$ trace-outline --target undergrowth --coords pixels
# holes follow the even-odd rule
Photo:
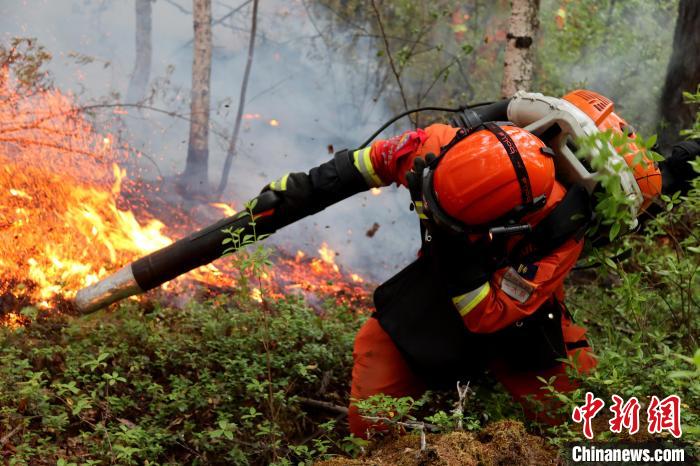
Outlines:
[[[345,309],[330,307],[320,316],[295,296],[270,304],[267,312],[256,302],[239,296],[222,297],[203,303],[192,302],[185,310],[157,307],[148,313],[136,303],[124,304],[114,313],[100,313],[85,319],[57,318],[37,321],[17,330],[0,329],[0,425],[4,434],[0,451],[7,464],[127,464],[286,464],[355,448],[352,438],[345,439],[344,425],[334,426],[326,412],[312,416],[302,409],[298,396],[322,397],[343,405],[351,359],[352,339],[361,319]]]

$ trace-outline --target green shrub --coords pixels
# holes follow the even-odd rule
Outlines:
[[[317,396],[322,388],[324,396],[343,404],[349,378],[353,337],[361,319],[346,310],[329,307],[322,317],[306,306],[298,296],[263,306],[237,295],[201,303],[192,302],[185,310],[157,307],[148,313],[134,303],[124,304],[113,313],[101,313],[86,319],[62,318],[38,321],[15,331],[3,329],[0,335],[0,418],[3,432],[19,429],[7,440],[13,451],[8,464],[54,464],[58,458],[82,464],[92,460],[104,464],[233,464],[281,462],[298,457],[305,447],[319,454],[319,446],[294,444],[315,430],[316,421],[301,409],[298,396]],[[322,445],[326,452],[343,437],[339,433]]]

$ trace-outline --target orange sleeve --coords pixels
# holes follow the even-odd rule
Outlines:
[[[362,149],[355,152],[355,164],[371,186],[384,186],[393,183],[405,185],[405,174],[413,165],[413,160],[417,157],[423,157],[429,153],[439,154],[440,148],[451,140],[458,129],[442,124],[435,124],[423,129],[410,130],[386,140],[378,140],[373,143],[370,148]],[[370,166],[366,166],[366,162],[363,157],[369,158]]]
[[[571,239],[548,256],[533,264],[523,264],[518,267],[520,271],[510,267],[500,269],[493,274],[487,285],[488,291],[480,302],[467,312],[462,314],[464,323],[469,330],[476,333],[489,333],[498,331],[532,314],[553,295],[563,299],[563,283],[566,277],[575,264],[583,248],[584,242]],[[528,268],[536,270],[531,280],[524,278]]]

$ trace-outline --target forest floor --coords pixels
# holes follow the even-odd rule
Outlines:
[[[335,458],[314,463],[318,466],[343,466],[347,465],[366,466],[420,466],[497,465],[544,465],[560,463],[558,452],[545,438],[529,434],[521,422],[510,420],[501,420],[490,424],[478,433],[466,432],[454,432],[443,434],[427,434],[426,439],[426,448],[421,452],[419,434],[412,434],[392,437],[377,443],[369,450],[366,457],[361,459]]]

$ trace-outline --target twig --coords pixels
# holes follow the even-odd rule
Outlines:
[[[235,8],[230,11],[230,12],[218,19],[213,22],[212,25],[213,26],[223,23],[225,20],[229,18],[253,1],[254,0],[247,0],[242,3],[242,4]]]
[[[408,105],[404,90],[400,78],[400,76],[396,68],[390,49],[387,37],[384,28],[380,13],[376,4],[376,0],[372,0],[371,3],[377,19],[378,23],[391,69],[394,75],[397,82],[402,100],[405,110],[408,110]]]
[[[15,427],[8,433],[1,438],[0,439],[0,447],[4,447],[7,442],[18,432],[24,427],[22,423],[20,423]]]
[[[470,384],[469,380],[465,386],[461,386],[460,382],[458,379],[456,386],[459,399],[453,411],[454,414],[458,415],[458,430],[463,430],[463,420],[464,406],[467,400],[467,397],[470,391]]]
[[[312,399],[304,397],[298,397],[298,400],[303,404],[314,407],[323,409],[345,415],[349,414],[348,413],[348,408],[344,406],[336,405],[330,402],[317,400]]]
[[[434,79],[424,92],[420,96],[418,105],[425,99],[442,76],[445,73],[455,64],[456,64],[459,58],[454,58],[453,60],[437,72]]]
[[[173,0],[165,0],[165,2],[173,6],[181,12],[185,14],[192,14],[192,11],[186,9]]]
[[[254,0],[247,0],[237,7],[233,9],[223,16],[212,22],[212,27],[219,25],[239,11]],[[193,43],[193,39],[191,39],[182,46],[182,48],[186,48]]]
[[[292,78],[295,75],[293,74],[283,78],[267,88],[259,92],[252,97],[248,99],[246,103],[249,104],[258,98],[267,93],[273,91],[281,85]]]
[[[18,138],[4,138],[0,137],[0,142],[13,143],[23,145],[31,145],[43,147],[84,155],[92,157],[96,157],[96,153],[75,148],[69,147],[64,146],[60,144],[36,141],[30,139]]]
[[[233,132],[230,142],[225,161],[219,186],[217,192],[217,198],[221,197],[226,187],[228,181],[228,177],[231,165],[236,149],[237,140],[240,129],[245,102],[245,97],[253,59],[256,33],[257,29],[257,13],[259,0],[253,0],[252,22],[246,66],[240,92],[239,102],[237,114]]]
[[[435,424],[429,423],[422,421],[397,421],[393,419],[384,417],[368,416],[362,415],[361,417],[368,420],[376,422],[383,421],[388,422],[391,424],[399,425],[403,427],[409,427],[414,428],[418,426],[422,426],[426,429],[432,432],[439,432],[440,428]]]
[[[101,108],[108,108],[131,107],[154,112],[164,114],[173,118],[189,122],[192,120],[185,114],[138,103],[117,103],[113,104],[96,104],[79,107],[77,107],[73,110],[82,111]],[[216,130],[216,128],[209,129],[215,134],[224,140],[228,140],[228,135]]]

